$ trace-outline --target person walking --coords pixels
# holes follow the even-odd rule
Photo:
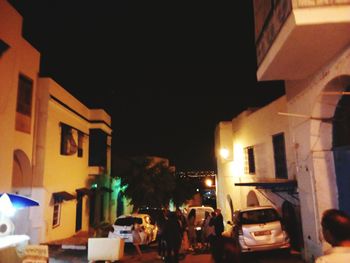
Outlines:
[[[179,251],[181,244],[182,235],[181,234],[181,227],[176,214],[175,212],[169,212],[168,219],[165,224],[164,231],[164,235],[167,245],[167,255],[165,261],[171,263],[169,262],[177,263],[179,260]]]
[[[136,223],[135,222],[132,228],[132,232],[133,244],[137,252],[139,260],[140,259],[142,258],[142,252],[140,248],[141,240],[140,230],[140,226]]]
[[[197,240],[195,226],[196,215],[196,211],[195,209],[191,209],[188,215],[187,220],[187,227],[189,243],[190,247],[189,248],[190,251],[194,251],[196,247]]]
[[[321,222],[323,235],[325,240],[333,247],[326,251],[324,255],[317,258],[315,263],[346,263],[350,262],[350,216],[343,211],[336,209],[329,209],[324,211]]]
[[[214,228],[213,226],[209,226],[210,221],[212,217],[209,211],[205,211],[205,218],[203,222],[202,229],[202,238],[203,246],[204,250],[209,250],[209,235],[214,233]]]
[[[215,211],[215,218],[210,222],[209,226],[214,226],[215,234],[215,238],[213,238],[212,247],[212,255],[215,262],[216,263],[221,263],[223,258],[224,246],[223,244],[222,233],[224,230],[223,217],[219,208],[218,207]]]
[[[158,230],[157,234],[158,254],[158,259],[160,259],[164,260],[166,255],[166,242],[164,234],[164,230],[167,218],[166,219],[165,213],[163,210],[158,216],[156,223]]]

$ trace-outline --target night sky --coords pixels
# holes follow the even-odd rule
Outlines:
[[[47,76],[52,78],[90,108],[104,108],[112,117],[113,138],[112,145],[113,155],[120,157],[143,155],[161,156],[169,159],[171,164],[178,170],[216,170],[214,151],[214,127],[221,121],[230,120],[246,108],[261,106],[282,95],[284,91],[282,82],[257,83],[254,32],[253,10],[251,1],[246,0],[221,2],[217,1],[138,1],[137,3],[125,0],[111,1],[92,1],[62,0],[58,1],[10,0],[24,18],[23,35],[41,54],[41,76]]]

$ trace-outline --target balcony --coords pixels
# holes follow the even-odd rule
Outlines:
[[[257,61],[258,67],[257,76],[258,80],[288,80],[303,79],[315,72],[328,62],[350,44],[350,0],[254,0],[255,33]]]

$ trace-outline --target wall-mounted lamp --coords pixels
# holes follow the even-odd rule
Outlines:
[[[226,148],[221,148],[219,152],[221,157],[226,160],[228,159],[229,155],[229,150]]]

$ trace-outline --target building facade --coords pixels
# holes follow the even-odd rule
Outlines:
[[[350,0],[321,1],[299,0],[274,1],[266,0],[254,0],[255,34],[258,70],[257,77],[259,81],[284,80],[286,93],[286,107],[283,115],[279,117],[284,123],[288,123],[289,140],[285,135],[285,144],[287,163],[288,179],[295,176],[300,207],[303,239],[303,257],[307,262],[311,262],[329,248],[322,235],[320,222],[323,211],[329,208],[338,208],[350,213],[349,177],[345,175],[349,169],[349,132],[350,120],[348,110],[349,106],[350,76]],[[260,137],[261,131],[257,129],[254,136]],[[279,122],[272,121],[270,126],[280,125]],[[235,153],[232,160],[234,164],[236,157]],[[221,174],[218,170],[218,181]],[[222,169],[228,169],[220,164]],[[222,126],[229,125],[225,122]]]
[[[289,130],[288,119],[278,113],[286,111],[286,97],[283,96],[261,109],[249,109],[243,112],[229,122],[222,122],[217,125],[215,136],[215,146],[217,153],[217,167],[218,171],[217,182],[217,206],[221,209],[226,222],[233,220],[233,211],[249,206],[262,205],[270,205],[277,209],[285,221],[294,248],[300,250],[302,245],[301,238],[300,213],[300,206],[297,188],[295,165],[295,158],[292,151],[292,142]]]
[[[22,37],[22,17],[6,0],[0,0],[0,119],[2,124],[0,128],[3,135],[0,163],[2,173],[0,177],[0,192],[15,193],[29,197],[39,202],[39,206],[18,210],[13,220],[16,228],[16,234],[28,234],[34,244],[47,242],[68,237],[81,230],[85,231],[103,221],[111,221],[115,219],[116,209],[115,195],[111,189],[116,183],[110,176],[111,150],[111,143],[112,133],[110,116],[104,111],[100,109],[90,109],[83,104],[50,78],[39,77],[40,59],[40,53]]]

